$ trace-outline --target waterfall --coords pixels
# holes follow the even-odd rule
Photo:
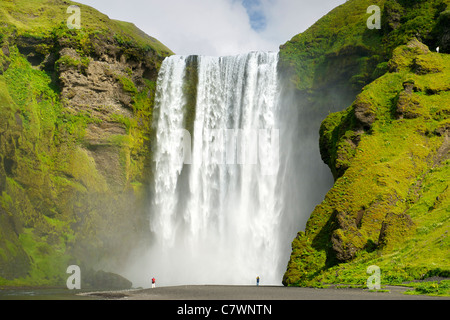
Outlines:
[[[300,125],[299,108],[290,106],[280,98],[281,89],[277,69],[278,53],[252,52],[248,54],[224,57],[172,56],[164,60],[158,78],[154,117],[156,137],[154,152],[154,193],[150,210],[150,230],[153,237],[151,247],[140,258],[145,266],[145,276],[141,276],[140,283],[146,283],[145,277],[155,276],[160,285],[196,284],[254,284],[258,275],[262,283],[280,285],[290,253],[290,244],[311,211],[313,202],[300,194],[309,194],[299,186],[301,178],[309,185],[311,181],[299,175],[299,167],[312,159],[300,160],[296,144],[300,143],[296,126]],[[313,148],[317,149],[316,139]],[[308,212],[302,214],[302,208]]]

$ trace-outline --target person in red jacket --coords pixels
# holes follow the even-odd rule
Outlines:
[[[152,288],[155,288],[156,284],[156,281],[154,277],[152,279]]]

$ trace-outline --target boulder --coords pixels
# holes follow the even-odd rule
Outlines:
[[[404,118],[409,119],[418,118],[421,114],[420,110],[422,109],[421,105],[413,93],[414,87],[414,80],[408,80],[403,83],[404,90],[399,94],[396,109],[396,119],[402,119]]]
[[[122,276],[118,274],[110,272],[106,272],[102,270],[96,271],[87,271],[86,275],[82,275],[82,286],[91,288],[97,290],[127,290],[132,288],[132,283],[128,280]]]
[[[354,103],[354,110],[355,116],[356,118],[365,130],[371,129],[370,128],[375,120],[375,108],[373,104],[369,101],[367,99],[363,99],[361,95],[360,96],[359,95]]]

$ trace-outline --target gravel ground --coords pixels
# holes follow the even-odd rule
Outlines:
[[[95,297],[100,299],[127,300],[416,300],[445,299],[450,300],[450,297],[434,297],[422,295],[406,295],[402,293],[410,288],[405,287],[389,286],[383,289],[390,292],[370,292],[366,290],[354,288],[343,288],[339,289],[333,288],[323,289],[271,286],[228,286],[206,285],[186,285],[188,286],[164,287],[149,289],[118,291],[96,292],[81,294],[86,296]]]

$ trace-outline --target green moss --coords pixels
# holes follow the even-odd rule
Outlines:
[[[370,5],[383,5],[384,1],[369,1],[351,0],[336,8],[318,21],[305,32],[296,36],[282,46],[280,52],[281,64],[283,68],[289,66],[293,70],[292,80],[300,90],[316,89],[327,83],[344,82],[348,84],[349,76],[354,78],[350,82],[360,88],[370,80],[368,76],[383,59],[383,54],[379,54],[379,49],[382,45],[382,33],[377,31],[369,32],[366,26],[366,21],[370,15],[365,14]]]
[[[413,289],[406,292],[406,294],[417,295],[415,294],[421,295],[444,296],[450,296],[450,280],[443,280],[439,282],[435,281],[425,282],[414,283],[410,284]]]
[[[68,17],[66,11],[71,2],[57,1],[28,1],[14,0],[1,2],[0,10],[0,41],[3,48],[0,52],[0,179],[0,231],[2,238],[0,245],[0,285],[64,285],[69,261],[88,261],[93,264],[105,259],[122,259],[116,251],[122,241],[134,242],[146,225],[145,201],[148,189],[150,150],[151,122],[156,84],[154,77],[163,58],[173,53],[158,41],[146,35],[131,24],[112,20],[92,8],[80,5],[82,13],[82,29],[70,31],[65,24]],[[142,62],[152,79],[137,78],[130,67],[116,77],[126,95],[132,97],[130,117],[114,116],[110,119],[100,119],[94,110],[87,108],[83,111],[63,107],[67,101],[61,101],[61,89],[58,81],[59,73],[68,68],[85,74],[91,61],[97,61],[104,52],[111,49],[107,54]],[[114,135],[104,143],[94,144],[87,135],[88,128],[102,128],[115,122],[123,124],[126,129],[126,135]],[[61,48],[72,48],[78,53],[74,56],[60,55]]]
[[[91,47],[90,34],[97,35],[102,34],[111,35],[131,45],[140,47],[147,51],[153,51],[159,55],[167,55],[172,53],[169,49],[156,39],[147,35],[131,23],[113,20],[89,6],[69,1],[55,1],[47,2],[39,0],[15,0],[13,1],[3,1],[0,8],[0,20],[5,21],[10,25],[15,26],[19,35],[30,36],[40,39],[45,38],[50,30],[54,30],[57,25],[57,31],[53,34],[59,39],[73,39],[72,35],[79,38],[75,40],[79,43],[85,53],[89,53]],[[70,15],[66,12],[70,5],[76,5],[80,7],[82,17],[80,30],[71,30],[65,25]]]
[[[445,12],[446,6],[450,4],[449,0],[420,1],[416,3],[390,0],[371,1],[359,0],[350,0],[330,12],[319,20],[306,31],[295,36],[289,41],[280,47],[280,69],[290,81],[310,102],[311,108],[321,109],[340,110],[351,102],[364,86],[386,73],[388,69],[387,62],[392,58],[394,49],[401,45],[405,45],[415,37],[429,45],[434,49],[443,36],[443,31],[434,30],[440,23],[437,18]],[[366,25],[369,16],[366,12],[370,5],[376,5],[381,8],[382,26],[381,30],[369,30]],[[339,95],[333,93],[338,91]]]
[[[65,270],[69,264],[70,257],[65,254],[65,246],[63,242],[51,245],[48,242],[42,241],[44,239],[36,237],[33,233],[31,229],[27,229],[23,234],[19,235],[19,238],[23,248],[31,258],[34,267],[26,279],[27,282],[31,284],[41,284],[39,285],[57,283],[62,286],[65,284]]]
[[[187,63],[183,88],[183,94],[186,100],[184,107],[185,122],[184,125],[185,129],[193,135],[194,129],[194,124],[196,112],[197,95],[198,75],[198,60],[197,56],[191,56],[186,63]]]
[[[135,85],[132,80],[127,77],[127,76],[116,74],[115,77],[121,84],[124,91],[125,91],[134,95],[138,93],[138,91]]]
[[[130,130],[132,126],[133,119],[132,119],[121,114],[112,114],[110,117],[110,121],[120,123],[124,125],[127,131],[127,133],[130,133]]]
[[[395,72],[387,73],[364,88],[354,103],[342,112],[330,114],[321,125],[321,155],[335,174],[336,182],[322,203],[315,209],[307,223],[304,235],[293,241],[293,250],[284,280],[286,285],[322,285],[332,283],[352,283],[363,285],[367,279],[366,268],[373,263],[382,269],[382,284],[399,284],[405,281],[423,278],[432,274],[446,274],[450,270],[449,241],[447,235],[450,230],[450,214],[448,182],[450,175],[446,149],[445,126],[448,115],[447,109],[449,104],[447,91],[425,89],[440,86],[439,82],[450,74],[450,62],[448,55],[440,55],[438,59],[434,53],[403,46],[394,50],[394,56],[389,64],[398,66]],[[413,117],[403,117],[392,110],[397,110],[402,94],[416,102]],[[369,108],[374,114],[373,122],[367,127],[361,125],[361,121],[367,121],[357,112],[358,108]],[[419,72],[413,65],[419,58],[423,65],[439,60],[438,69],[428,69],[426,73]],[[326,257],[318,259],[321,254]]]
[[[68,56],[62,56],[56,63],[56,67],[58,71],[62,68],[74,68],[82,70],[83,73],[85,73],[89,65],[89,58],[85,57],[80,58],[82,59],[78,59]]]
[[[168,55],[173,54],[172,51],[165,46],[159,41],[154,38],[149,36],[139,29],[132,23],[115,20],[112,20],[115,30],[117,30],[114,36],[119,43],[126,44],[136,44],[140,46],[147,52],[151,50],[155,50],[159,55]]]

